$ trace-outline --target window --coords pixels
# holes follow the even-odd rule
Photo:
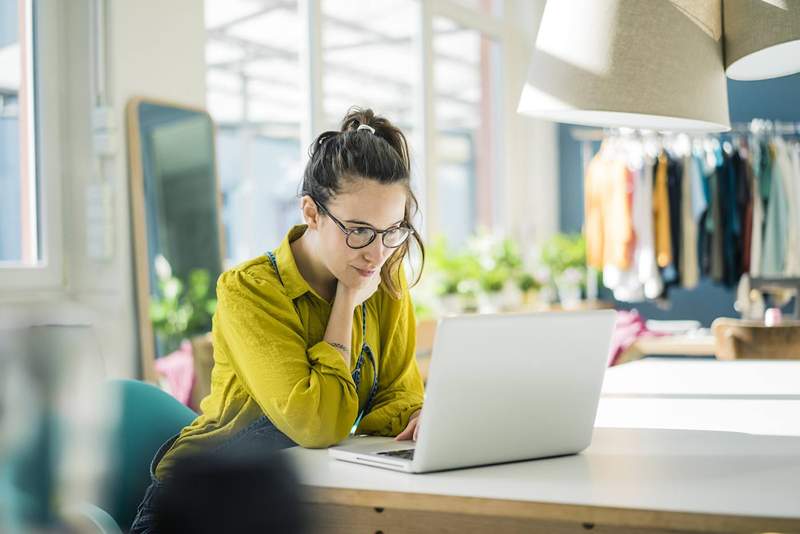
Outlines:
[[[323,130],[336,128],[350,105],[369,107],[393,120],[407,135],[412,155],[412,183],[422,205],[423,219],[416,221],[424,232],[430,219],[437,222],[431,226],[459,247],[479,228],[502,231],[504,187],[499,146],[503,147],[502,100],[502,0],[445,1],[393,0],[304,0],[298,7],[298,0],[206,0],[208,109],[218,125],[218,158],[223,193],[228,265],[258,255],[279,242],[289,225],[300,222],[297,194],[305,160],[308,117],[314,122],[312,138]],[[306,65],[301,57],[309,49],[316,59]],[[423,140],[423,121],[431,135]],[[434,155],[423,154],[426,141]]]
[[[59,291],[63,286],[60,181],[61,164],[59,112],[59,84],[40,84],[39,80],[46,78],[58,79],[64,64],[59,39],[60,3],[35,0],[0,0],[0,292],[0,296],[24,297],[34,291]]]
[[[35,113],[36,108],[33,71],[32,12],[32,1],[0,0],[0,263],[5,267],[37,266],[41,260],[38,216],[38,191],[36,158]]]
[[[434,78],[437,155],[436,177],[437,181],[437,205],[440,230],[454,247],[462,246],[467,238],[480,229],[499,230],[502,177],[498,147],[502,147],[501,103],[501,46],[478,30],[466,28],[445,17],[435,17],[433,21]]]
[[[231,265],[264,253],[268,248],[276,246],[290,225],[301,222],[296,195],[302,172],[300,138],[303,100],[301,96],[299,57],[299,23],[296,1],[268,2],[206,0],[207,48],[207,100],[209,111],[218,126],[217,155],[223,199],[223,220],[226,233],[226,264]]]
[[[413,137],[414,121],[414,98],[416,66],[413,43],[417,29],[417,2],[413,0],[375,0],[368,2],[358,1],[326,0],[322,2],[323,18],[322,28],[323,64],[323,105],[326,128],[335,129],[350,106],[357,105],[370,108],[387,117],[404,131],[410,142]]]

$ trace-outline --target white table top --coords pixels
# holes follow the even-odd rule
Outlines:
[[[326,450],[294,448],[283,451],[297,468],[302,484],[318,487],[403,492],[634,509],[800,519],[800,399],[761,398],[757,395],[773,395],[768,380],[776,379],[776,390],[793,396],[798,387],[783,378],[797,376],[800,362],[760,362],[756,365],[737,365],[749,362],[641,361],[610,369],[600,404],[592,445],[579,455],[425,474],[408,474],[332,460]],[[370,437],[361,439],[388,441],[392,438]],[[635,397],[635,391],[658,395]],[[674,399],[662,394],[681,394]]]
[[[770,361],[752,360],[725,361],[659,358],[647,358],[607,369],[602,393],[604,397],[648,396],[678,398],[682,397],[733,398],[793,399],[800,400],[800,360],[774,360]]]
[[[332,460],[326,450],[294,448],[284,451],[295,466],[302,484],[319,487],[389,491],[579,505],[764,517],[800,518],[800,438],[750,435],[741,433],[676,430],[596,428],[591,447],[579,455],[425,474],[409,474]],[[391,438],[368,437],[359,439],[391,441]]]
[[[800,400],[778,400],[715,398],[607,398],[603,397],[599,405],[595,423],[595,427],[611,427],[653,429],[698,430],[732,432],[743,432],[753,434],[781,436],[800,436]]]

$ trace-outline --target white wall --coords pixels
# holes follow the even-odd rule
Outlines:
[[[63,113],[64,165],[64,235],[66,298],[92,311],[109,375],[131,377],[139,374],[138,337],[136,322],[127,163],[125,107],[130,97],[143,96],[199,107],[205,106],[205,79],[203,2],[198,0],[108,0],[107,5],[107,45],[109,102],[116,122],[116,154],[109,168],[112,202],[110,231],[113,238],[112,255],[106,260],[91,259],[87,251],[86,197],[89,185],[98,181],[98,172],[92,156],[90,117],[91,111],[89,46],[90,24],[90,1],[70,1],[61,4],[63,11],[65,61],[61,80],[65,84]]]
[[[518,27],[509,41],[507,61],[509,66],[505,107],[506,118],[510,118],[506,142],[506,165],[508,181],[505,189],[508,218],[507,224],[513,236],[523,243],[538,244],[558,230],[559,211],[558,192],[558,140],[557,126],[553,123],[534,119],[520,115],[516,111],[544,6],[546,0],[514,0],[506,3],[510,21]]]

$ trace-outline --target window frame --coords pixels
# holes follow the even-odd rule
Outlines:
[[[442,228],[440,218],[438,193],[439,185],[437,178],[440,161],[437,148],[436,109],[436,98],[434,93],[435,75],[435,68],[432,25],[435,18],[439,17],[449,19],[464,29],[477,31],[485,38],[493,40],[500,48],[500,69],[503,74],[501,91],[504,96],[507,92],[510,77],[508,56],[508,50],[516,30],[509,20],[508,14],[510,7],[508,0],[498,0],[503,3],[501,16],[492,15],[468,7],[453,0],[418,0],[423,4],[430,4],[422,9],[422,43],[421,50],[424,55],[420,60],[429,62],[422,70],[421,83],[424,87],[421,92],[426,100],[420,107],[423,111],[422,121],[431,126],[422,129],[425,135],[433,137],[422,144],[429,151],[425,156],[425,169],[424,176],[428,177],[428,183],[423,184],[427,200],[424,207],[427,221],[426,228],[426,238],[440,233]],[[492,200],[492,226],[501,223],[508,232],[508,220],[502,215],[505,211],[504,201],[507,195],[504,176],[496,176],[496,182],[499,186],[499,190]],[[496,154],[500,170],[505,168],[505,153],[501,151]],[[503,120],[501,124],[502,132],[500,138],[506,138],[505,132],[510,126],[508,120]],[[507,110],[494,110],[502,115]]]
[[[60,2],[56,0],[25,0],[26,18],[30,23],[26,24],[26,34],[19,38],[27,40],[28,81],[33,88],[32,157],[36,174],[36,211],[40,258],[37,265],[0,264],[0,296],[7,297],[29,296],[33,293],[59,292],[64,288],[63,273],[63,238],[61,230],[62,214],[61,189],[62,179],[61,174],[62,164],[60,144],[61,132],[60,102],[61,88],[59,83],[40,83],[44,80],[60,80],[64,62],[60,61],[63,48],[59,46],[62,32],[58,23],[62,16]],[[27,108],[20,113],[30,113]]]

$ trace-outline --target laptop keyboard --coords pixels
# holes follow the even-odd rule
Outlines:
[[[380,451],[375,454],[393,457],[397,457],[409,460],[413,460],[414,453],[415,449],[408,449],[385,451]]]

